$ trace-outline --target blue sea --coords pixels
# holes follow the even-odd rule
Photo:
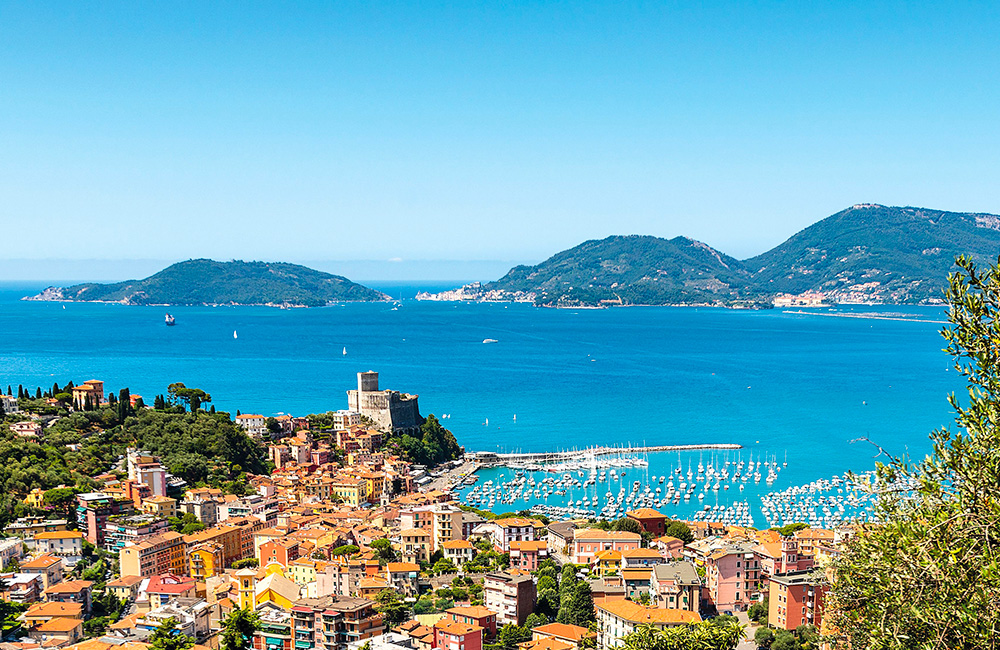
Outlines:
[[[164,327],[165,308],[76,303],[20,302],[41,286],[0,286],[0,384],[31,387],[99,378],[112,390],[126,386],[149,401],[176,380],[209,391],[217,408],[230,411],[303,414],[345,408],[358,371],[379,370],[382,387],[419,394],[422,414],[435,413],[469,451],[539,451],[613,444],[739,443],[743,459],[775,457],[788,463],[773,486],[713,496],[712,503],[756,499],[759,493],[874,467],[875,447],[856,440],[865,436],[892,453],[921,457],[929,451],[928,432],[953,420],[945,397],[962,386],[942,348],[942,308],[863,307],[811,310],[740,311],[705,308],[623,308],[600,310],[543,309],[521,304],[467,304],[420,302],[410,299],[417,287],[398,285],[378,287],[404,299],[395,304],[348,304],[321,308],[284,310],[260,307],[170,307],[178,325]],[[669,474],[679,461],[676,452],[649,455],[648,475]],[[922,321],[837,317],[858,312],[912,315]],[[704,454],[690,453],[680,463],[696,465]],[[669,512],[687,515],[684,505]]]

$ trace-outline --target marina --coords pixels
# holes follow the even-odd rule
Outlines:
[[[558,520],[581,518],[618,519],[634,508],[653,508],[673,519],[720,522],[731,525],[767,527],[803,522],[815,526],[833,527],[847,522],[870,520],[874,504],[871,490],[867,489],[868,475],[856,479],[847,474],[777,489],[783,471],[788,467],[787,454],[749,453],[745,456],[739,446],[674,446],[672,452],[650,452],[648,447],[595,448],[545,454],[506,454],[502,464],[480,465],[455,485],[463,504],[496,512],[526,511]],[[553,462],[538,462],[539,455]]]

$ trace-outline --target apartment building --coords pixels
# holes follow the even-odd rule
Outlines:
[[[518,572],[501,571],[490,573],[485,576],[483,594],[484,606],[497,613],[497,621],[498,625],[511,624],[522,625],[534,608],[536,595],[536,590],[531,575]]]

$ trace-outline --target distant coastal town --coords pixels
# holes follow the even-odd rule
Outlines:
[[[259,650],[483,648],[569,650],[626,646],[650,626],[660,630],[710,623],[718,634],[745,634],[738,620],[772,635],[822,631],[827,583],[823,570],[852,532],[849,524],[830,529],[803,523],[765,530],[719,521],[670,519],[641,498],[623,512],[549,515],[531,509],[499,513],[461,504],[455,488],[474,483],[477,467],[560,461],[642,451],[636,448],[507,457],[493,453],[466,453],[435,416],[420,416],[417,395],[380,388],[378,372],[359,372],[345,409],[299,417],[217,412],[209,393],[177,382],[151,403],[127,390],[107,391],[101,379],[0,394],[3,412],[5,513],[0,552],[4,648],[106,650],[117,646],[154,647],[164,628],[200,647],[214,648],[241,612],[253,614],[252,645]],[[717,450],[739,449],[739,445],[706,445]]]

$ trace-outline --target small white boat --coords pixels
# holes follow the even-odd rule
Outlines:
[[[346,346],[345,346],[342,351],[342,355],[346,356],[347,352],[346,350]]]
[[[487,338],[482,341],[482,343],[487,344],[497,343],[498,341],[497,339]]]
[[[233,338],[236,339],[238,338],[237,332],[234,330],[233,334]]]

